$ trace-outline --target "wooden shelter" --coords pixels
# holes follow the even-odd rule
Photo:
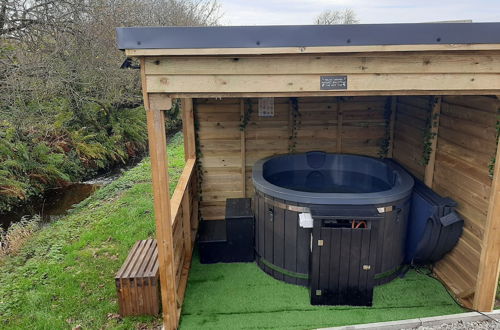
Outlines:
[[[140,59],[143,94],[147,114],[153,181],[164,325],[171,330],[177,328],[184,296],[198,220],[223,219],[226,198],[252,196],[251,169],[255,161],[267,156],[289,152],[315,150],[392,157],[436,191],[457,201],[459,214],[465,219],[464,233],[455,249],[435,265],[434,272],[466,306],[481,311],[492,311],[498,281],[500,249],[500,154],[498,150],[498,114],[500,106],[500,23],[447,23],[443,24],[403,24],[327,26],[223,27],[175,28],[118,28],[118,45],[128,56]],[[173,98],[182,100],[183,125],[186,165],[173,195],[169,196],[167,166],[165,112],[171,108]],[[271,116],[257,113],[259,98],[274,97],[274,109]]]

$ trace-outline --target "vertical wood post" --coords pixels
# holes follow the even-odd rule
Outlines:
[[[391,99],[391,112],[389,126],[389,146],[387,154],[388,159],[393,157],[394,141],[394,133],[396,117],[397,107],[397,96],[392,96]]]
[[[488,312],[493,310],[494,306],[496,291],[498,283],[500,267],[500,144],[498,144],[496,153],[494,173],[490,196],[486,223],[483,240],[479,267],[479,271],[476,283],[476,287],[473,304],[474,309],[483,312]]]
[[[190,204],[190,191],[188,186],[183,196],[181,204],[182,206],[183,228],[183,233],[185,252],[185,260],[187,261],[191,259],[192,253],[192,247],[193,249],[191,234],[191,212],[192,208]]]
[[[242,198],[246,197],[246,138],[245,129],[240,130],[240,139],[241,147],[240,145],[241,153],[241,170],[242,180],[241,184],[242,190]],[[240,101],[240,114],[241,118],[243,118],[245,114],[245,106],[243,97]]]
[[[189,97],[181,100],[182,112],[183,133],[184,139],[184,146],[185,160],[196,158],[195,129],[194,125],[193,102]],[[188,185],[182,198],[183,224],[183,233],[185,249],[185,260],[190,260],[192,255],[193,240],[191,236],[192,232],[191,215],[192,211],[191,198],[191,185]]]
[[[431,119],[430,117],[431,124],[430,133],[432,138],[431,147],[431,152],[428,163],[425,169],[424,182],[428,187],[432,188],[433,182],[435,163],[435,159],[436,155],[438,138],[439,122],[441,108],[442,98],[441,96],[437,96],[432,98],[432,104]]]
[[[196,158],[195,130],[194,124],[193,103],[192,99],[188,98],[181,100],[182,112],[183,133],[184,137],[184,145],[185,159],[192,159]]]
[[[162,307],[163,322],[166,329],[176,329],[178,324],[177,311],[177,298],[175,282],[172,224],[170,211],[169,182],[168,172],[167,143],[165,127],[165,117],[164,112],[150,107],[150,102],[146,84],[145,73],[145,62],[143,58],[141,60],[141,74],[144,103],[146,110],[148,131],[149,147],[151,160],[154,200],[154,205],[156,228],[156,235],[158,247],[158,253]]]
[[[336,152],[341,154],[342,150],[342,129],[343,121],[342,114],[341,105],[339,97],[336,98],[337,119],[337,124],[336,145]]]

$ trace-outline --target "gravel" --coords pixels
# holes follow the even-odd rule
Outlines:
[[[486,321],[468,322],[458,321],[460,322],[449,323],[433,326],[422,326],[415,329],[419,330],[500,330],[500,323],[492,321]]]

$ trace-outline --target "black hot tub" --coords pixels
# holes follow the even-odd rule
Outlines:
[[[410,195],[414,184],[412,177],[394,163],[366,156],[317,152],[281,155],[260,160],[253,166],[253,182],[256,192],[253,205],[256,219],[255,237],[256,255],[259,266],[274,278],[299,285],[315,287],[321,279],[313,279],[311,274],[322,274],[331,280],[335,278],[337,289],[345,276],[345,287],[359,286],[364,284],[348,284],[368,277],[364,271],[372,273],[373,285],[385,283],[396,276],[403,261]],[[316,246],[328,247],[328,254],[315,256]],[[325,265],[319,272],[319,262],[328,262],[332,274],[324,274]],[[322,290],[316,290],[319,296]]]

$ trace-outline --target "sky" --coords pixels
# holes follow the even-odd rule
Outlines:
[[[471,19],[475,22],[500,22],[500,0],[370,0],[311,0],[307,1],[293,0],[218,0],[222,7],[223,18],[221,22],[225,25],[287,25],[312,24],[316,16],[324,10],[329,9],[339,9],[350,8],[355,11],[361,23],[394,23],[417,22],[427,22],[451,20],[462,20]]]

